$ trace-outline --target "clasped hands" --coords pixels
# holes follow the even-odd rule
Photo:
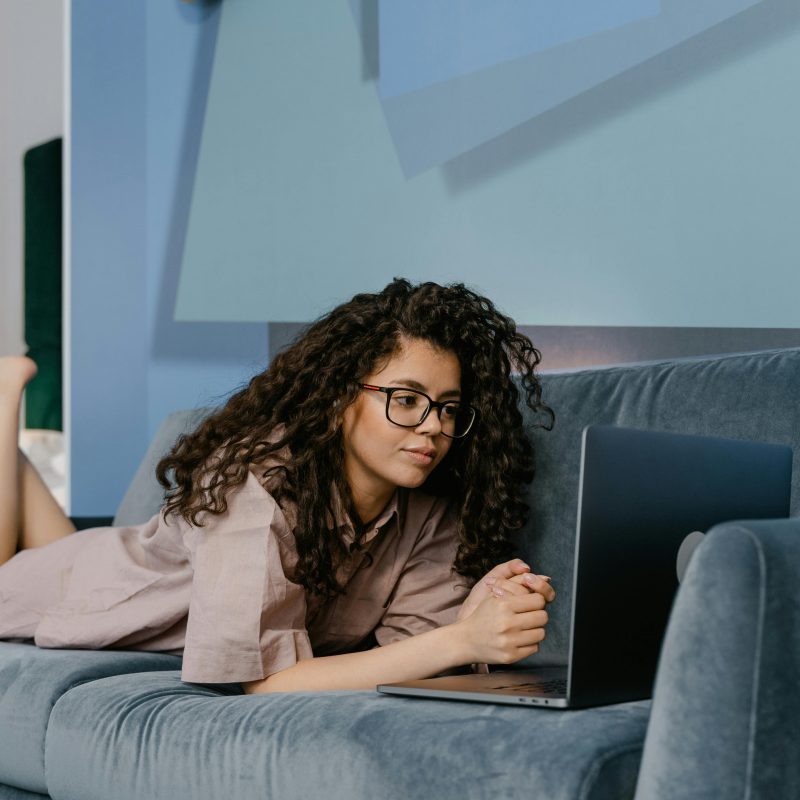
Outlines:
[[[549,617],[544,607],[555,599],[555,592],[549,582],[549,577],[532,573],[529,566],[519,558],[496,566],[474,585],[459,611],[456,624],[460,629],[468,647],[471,662],[509,664],[522,659],[538,651],[540,642],[545,638],[545,627]]]

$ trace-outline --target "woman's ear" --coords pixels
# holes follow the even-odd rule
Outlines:
[[[333,429],[338,431],[342,427],[343,421],[343,412],[341,398],[334,401],[332,408],[332,415],[331,420]]]
[[[346,414],[353,404],[355,397],[349,395],[346,390],[344,395],[339,397],[333,401],[331,408],[331,427],[335,430],[339,430],[343,428]]]

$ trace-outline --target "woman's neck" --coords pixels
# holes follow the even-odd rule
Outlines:
[[[395,491],[395,487],[390,487],[380,492],[370,493],[358,493],[352,489],[355,507],[361,524],[365,526],[379,516],[381,512],[389,502]]]
[[[358,515],[358,522],[364,525],[375,519],[390,501],[397,487],[394,483],[376,476],[366,469],[355,459],[350,459],[346,457],[344,465],[345,474],[355,509]]]

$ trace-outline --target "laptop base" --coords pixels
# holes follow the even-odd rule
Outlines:
[[[376,690],[382,693],[425,698],[432,698],[487,703],[559,708],[569,707],[566,689],[567,667],[543,667],[535,670],[494,671],[488,674],[443,676],[414,681],[377,685]]]

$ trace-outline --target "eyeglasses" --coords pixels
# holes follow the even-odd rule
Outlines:
[[[411,389],[396,387],[383,387],[365,384],[360,384],[362,389],[386,393],[386,416],[389,421],[399,426],[413,428],[419,426],[426,419],[432,408],[440,409],[439,416],[442,434],[450,438],[463,438],[470,431],[477,413],[473,407],[455,400],[440,402],[435,401],[423,392]]]

